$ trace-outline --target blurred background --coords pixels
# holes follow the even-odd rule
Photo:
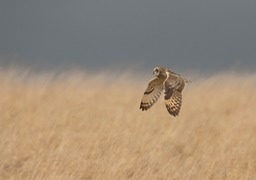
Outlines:
[[[256,1],[252,0],[192,0],[157,0],[135,0],[123,1],[118,0],[54,1],[34,1],[30,0],[22,1],[15,0],[9,1],[5,0],[0,2],[0,67],[4,68],[12,66],[30,67],[40,70],[62,70],[76,68],[95,70],[112,69],[133,69],[141,71],[147,71],[158,65],[166,66],[177,71],[199,72],[205,74],[210,74],[230,70],[253,71],[256,66]]]

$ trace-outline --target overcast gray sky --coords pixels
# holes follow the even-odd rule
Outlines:
[[[233,66],[252,69],[256,67],[256,0],[250,0],[86,0],[82,1],[58,0],[31,1],[27,0],[1,0],[0,5],[0,67],[12,64],[20,64],[26,66],[33,66],[45,68],[73,67],[92,68],[128,67],[134,66],[146,69],[150,69],[157,64],[180,70],[198,70],[205,73],[228,69]]]

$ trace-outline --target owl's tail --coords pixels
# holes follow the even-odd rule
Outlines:
[[[187,83],[191,83],[192,81],[185,78],[183,78],[186,84]]]

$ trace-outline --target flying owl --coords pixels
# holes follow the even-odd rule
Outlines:
[[[156,77],[151,80],[150,81],[146,90],[145,91],[141,101],[140,108],[142,111],[147,110],[158,100],[162,92],[163,90],[164,92],[164,101],[168,112],[175,117],[176,116],[178,116],[181,108],[182,102],[182,91],[185,87],[185,83],[189,82],[189,81],[183,78],[178,74],[164,67],[158,67],[154,68],[153,73]]]

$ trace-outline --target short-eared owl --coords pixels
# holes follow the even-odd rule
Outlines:
[[[181,108],[182,102],[182,91],[185,85],[185,83],[189,82],[189,81],[183,78],[178,74],[164,67],[158,67],[154,68],[153,73],[156,77],[151,80],[150,81],[146,90],[145,91],[141,101],[140,108],[142,111],[147,110],[158,100],[162,92],[163,90],[164,92],[164,100],[166,107],[168,111],[171,115],[176,116],[179,114]]]

